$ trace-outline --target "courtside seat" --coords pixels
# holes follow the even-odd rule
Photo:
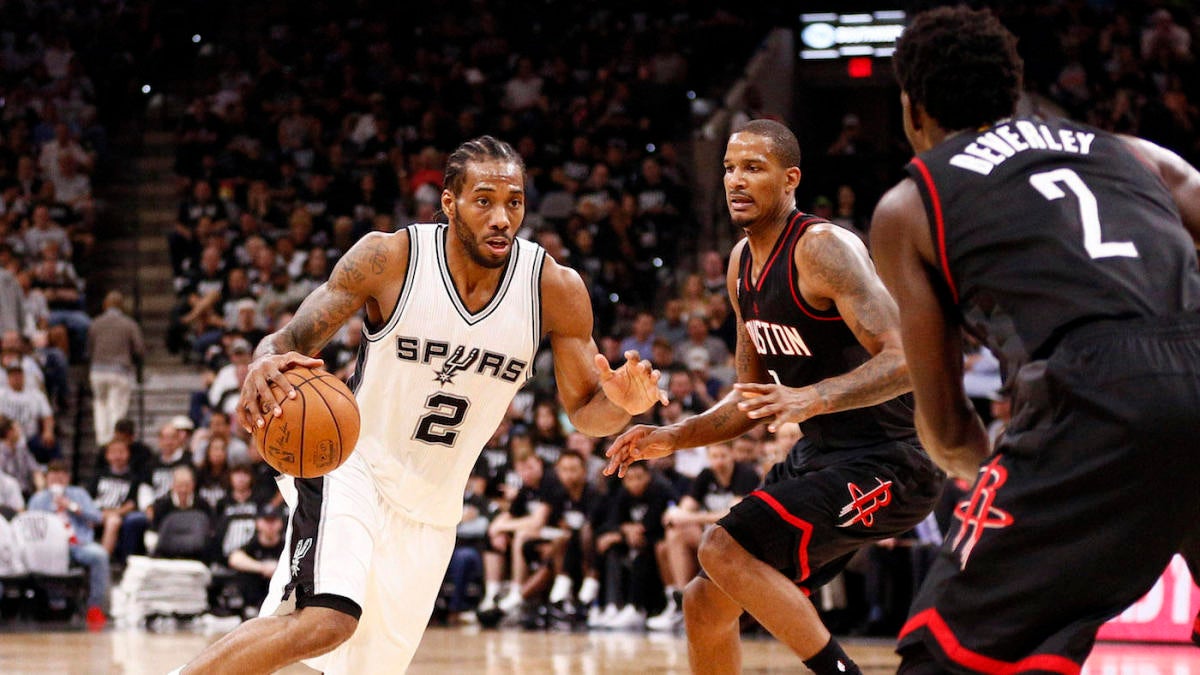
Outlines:
[[[21,610],[37,618],[48,619],[81,618],[86,606],[88,579],[86,570],[70,563],[69,536],[61,521],[51,513],[27,511],[17,515],[11,523],[14,542],[20,553],[20,559],[26,571],[25,580],[28,585],[24,590],[26,604]]]

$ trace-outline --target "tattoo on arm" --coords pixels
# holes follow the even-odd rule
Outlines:
[[[735,347],[735,365],[738,382],[758,382],[758,373],[756,372],[758,364],[751,347],[749,334],[743,322],[737,321],[737,339]]]
[[[361,300],[354,295],[331,287],[328,283],[325,288],[313,293],[302,305],[286,329],[290,334],[296,351],[308,354],[320,349],[361,305]],[[310,303],[312,307],[304,307]]]
[[[881,352],[847,374],[817,382],[814,387],[828,407],[828,413],[876,405],[887,401],[912,390],[904,355],[900,350],[890,349]]]
[[[737,392],[732,392],[703,413],[682,422],[680,428],[681,447],[694,447],[735,438],[748,431],[760,422],[751,419],[736,406],[742,398]],[[738,338],[735,354],[738,382],[760,382],[761,365],[752,349],[744,324],[738,320]]]
[[[719,431],[725,429],[733,415],[733,409],[725,407],[727,408],[717,408],[712,413],[712,424],[713,428]]]
[[[876,275],[873,266],[865,255],[832,233],[823,232],[806,239],[803,254],[806,260],[804,277],[822,295],[832,300],[856,338],[873,356],[848,373],[819,382],[813,386],[825,402],[829,413],[879,404],[911,390],[906,363],[899,340],[900,331],[899,316],[895,303]]]
[[[317,352],[355,312],[359,310],[371,293],[373,277],[379,277],[386,271],[388,258],[386,243],[379,237],[370,237],[351,248],[335,267],[328,281],[316,289],[304,300],[291,321],[286,326],[263,341],[256,352],[256,356],[294,351],[309,354]]]

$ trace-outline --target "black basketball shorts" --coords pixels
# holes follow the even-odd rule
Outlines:
[[[768,473],[763,486],[735,505],[718,523],[750,554],[779,570],[809,592],[832,579],[842,569],[856,550],[871,542],[901,535],[916,526],[930,513],[940,494],[944,476],[917,445],[902,441],[889,441],[846,454],[844,459],[832,463],[797,461],[796,457],[820,457],[808,440],[802,438],[785,458]]]
[[[1200,520],[1200,315],[1092,323],[1071,331],[1046,360],[1026,364],[1014,378],[1014,416],[995,454],[984,462],[971,492],[957,507],[951,529],[902,629],[898,650],[904,657],[900,672],[920,672],[921,664],[935,659],[947,673],[1078,673],[1093,645],[1098,628],[1148,591]]]

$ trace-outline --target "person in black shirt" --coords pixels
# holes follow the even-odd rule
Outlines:
[[[605,605],[602,615],[589,617],[588,626],[611,628],[642,628],[647,615],[660,609],[661,586],[656,559],[656,547],[665,535],[661,519],[674,500],[667,482],[658,479],[644,463],[630,466],[621,482],[621,486],[610,504],[610,510],[602,532],[596,537],[596,552],[603,560]]]
[[[258,503],[253,497],[252,477],[249,469],[242,465],[229,470],[229,493],[218,502],[215,508],[214,546],[218,549],[214,554],[215,559],[224,559],[253,538],[255,530],[254,520],[261,507],[269,502]]]
[[[187,432],[178,427],[173,420],[160,427],[158,438],[159,450],[151,461],[147,471],[148,481],[153,490],[153,499],[158,499],[170,493],[175,469],[182,466],[192,468],[192,458],[186,447]]]
[[[223,436],[213,436],[208,441],[204,451],[204,457],[197,468],[196,477],[198,495],[211,507],[215,507],[228,494],[230,469],[228,453],[228,439]]]
[[[881,276],[899,303],[903,343],[916,396],[918,426],[931,455],[952,475],[974,482],[970,497],[958,505],[950,530],[900,634],[901,673],[973,670],[1079,672],[1102,624],[1146,593],[1181,547],[1194,572],[1200,568],[1195,515],[1200,512],[1200,460],[1196,443],[1200,426],[1200,279],[1196,251],[1200,238],[1200,173],[1173,153],[1142,139],[1122,137],[1066,120],[1015,117],[1023,66],[1014,37],[991,13],[959,7],[934,10],[915,17],[897,43],[895,58],[906,135],[917,155],[907,167],[909,177],[885,194],[876,209],[870,233]],[[1004,384],[1012,391],[1012,419],[994,449],[963,390],[961,329],[970,331],[1001,360]]]
[[[553,606],[562,603],[571,598],[573,589],[578,583],[579,591],[576,597],[582,605],[587,606],[595,599],[599,584],[593,562],[594,550],[594,535],[591,525],[591,517],[600,502],[600,496],[587,479],[586,462],[584,456],[573,450],[563,450],[555,464],[555,472],[559,485],[548,497],[551,509],[548,523],[562,534],[553,538],[549,555],[554,560],[550,567],[556,574],[548,599]]]
[[[197,494],[194,469],[188,464],[175,467],[172,473],[173,481],[167,494],[159,498],[150,506],[148,515],[151,522],[151,528],[159,535],[154,554],[160,557],[183,557],[191,559],[200,559],[208,557],[211,538],[210,530],[203,541],[189,539],[185,542],[164,541],[162,527],[169,516],[177,512],[190,511],[199,511],[208,518],[209,524],[205,529],[211,529],[211,507]]]
[[[665,531],[661,570],[665,588],[666,606],[662,613],[647,620],[647,627],[653,630],[671,630],[682,622],[682,590],[698,572],[697,552],[705,529],[725,516],[733,505],[752,492],[759,485],[759,477],[753,465],[734,462],[731,444],[724,442],[707,446],[709,466],[702,470],[693,481],[689,492],[663,515],[663,524]]]
[[[136,429],[134,423],[129,418],[122,418],[116,422],[112,438],[126,443],[130,455],[129,462],[133,472],[144,477],[148,475],[150,467],[154,459],[154,452],[147,444],[136,438]],[[95,471],[96,475],[104,472],[108,467],[106,453],[97,453]]]
[[[531,452],[516,460],[516,470],[523,483],[506,511],[497,515],[488,528],[488,534],[491,545],[485,556],[485,597],[479,611],[488,612],[493,601],[504,614],[515,610],[535,589],[525,588],[528,574],[528,561],[525,555],[526,544],[541,538],[541,532],[548,524],[551,511],[547,498],[557,481],[545,472],[543,459],[535,453]],[[505,552],[511,554],[512,583],[507,594],[496,603],[495,596],[502,573]]]
[[[684,448],[731,440],[765,421],[771,432],[787,422],[799,422],[804,436],[765,478],[763,488],[752,493],[704,535],[698,555],[706,575],[691,580],[685,593],[684,609],[692,668],[728,672],[739,667],[737,619],[743,608],[790,647],[816,675],[841,675],[861,672],[828,631],[806,594],[833,579],[856,550],[868,543],[900,534],[923,520],[937,499],[944,477],[917,443],[896,305],[880,281],[863,242],[843,228],[797,210],[795,192],[800,180],[800,147],[789,128],[771,120],[753,120],[730,136],[724,158],[724,184],[731,221],[745,232],[730,254],[726,289],[737,316],[736,383],[732,392],[705,412],[663,428],[635,426],[618,438],[610,449],[610,471]]]
[[[512,427],[511,422],[505,419],[498,427],[482,450],[472,473],[473,477],[481,478],[485,484],[483,495],[491,499],[497,499],[503,496],[503,490],[509,475],[512,471],[508,446],[509,433]]]
[[[283,551],[284,510],[281,506],[265,505],[259,509],[255,523],[255,536],[246,544],[230,553],[227,559],[228,566],[237,572],[234,579],[243,600],[243,612],[249,618],[257,614],[257,609],[265,599],[269,589],[269,585]]]
[[[149,524],[146,514],[137,509],[138,492],[144,481],[143,477],[131,468],[129,446],[124,442],[115,438],[103,448],[107,467],[95,477],[89,491],[104,517],[101,525],[100,542],[114,561],[123,560],[126,556],[143,550],[142,537]]]
[[[266,462],[259,451],[256,443],[247,443],[247,455],[248,463],[244,465],[250,472],[252,479],[253,500],[260,504],[269,504],[279,505],[283,503],[283,498],[275,478],[280,474]]]

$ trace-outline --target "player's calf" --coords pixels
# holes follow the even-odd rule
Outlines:
[[[694,673],[716,674],[741,672],[741,655],[739,625],[742,608],[709,579],[697,576],[688,583],[683,595],[683,610],[691,668]]]
[[[356,629],[359,620],[341,611],[319,606],[309,606],[291,614],[280,616],[264,616],[248,621],[212,645],[183,668],[174,672],[184,675],[207,674],[254,675],[272,673],[288,665],[324,654],[336,648],[350,638]]]

